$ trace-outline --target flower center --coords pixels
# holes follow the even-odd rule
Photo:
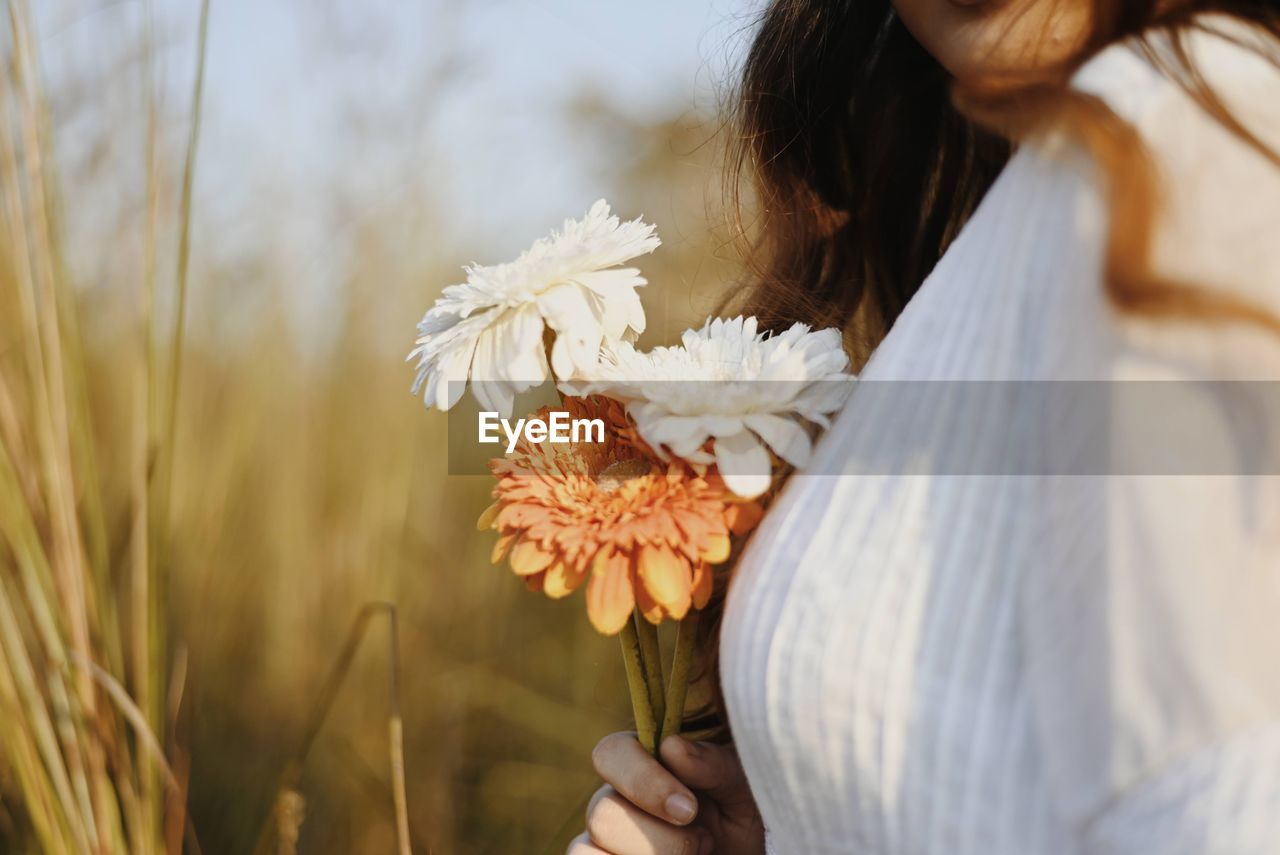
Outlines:
[[[649,474],[651,467],[648,461],[640,458],[629,459],[616,461],[608,466],[597,475],[595,480],[599,488],[607,493],[611,493],[622,487],[626,482]]]

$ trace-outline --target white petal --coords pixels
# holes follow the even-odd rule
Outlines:
[[[764,493],[771,485],[771,468],[767,451],[750,432],[745,430],[736,435],[718,438],[715,442],[715,457],[720,474],[731,491],[744,498],[754,498]]]
[[[506,379],[525,382],[531,385],[542,382],[546,379],[546,359],[543,341],[544,322],[536,306],[527,305],[513,311],[505,332],[501,333],[502,345],[498,366]]]
[[[409,358],[419,358],[418,371],[413,387],[414,392],[423,391],[424,404],[442,409],[453,407],[465,387],[478,337],[489,323],[488,313],[461,320],[455,315],[432,309],[419,325],[418,345],[410,354]]]
[[[473,381],[471,385],[473,395],[483,410],[497,412],[501,418],[511,418],[514,407],[514,395],[506,383],[499,381]]]
[[[717,437],[730,436],[740,433],[743,429],[743,420],[741,416],[723,416],[711,414],[699,417],[700,423],[708,435]],[[707,389],[707,394],[715,394],[713,389]]]
[[[588,271],[575,275],[572,280],[602,297],[613,298],[634,293],[634,289],[647,284],[647,280],[642,276],[637,268],[627,267]]]
[[[608,217],[610,213],[610,207],[606,199],[600,198],[593,203],[587,214],[587,219],[602,219]]]
[[[838,412],[844,405],[855,388],[855,383],[846,378],[842,380],[825,380],[811,384],[792,399],[789,406],[790,410],[814,422],[821,422],[821,416]]]
[[[538,306],[547,323],[557,334],[552,350],[552,367],[559,379],[567,379],[593,368],[599,360],[599,350],[602,337],[601,314],[598,297],[575,284],[567,283],[550,289],[538,298]]]
[[[655,420],[637,420],[637,424],[647,442],[654,446],[665,445],[677,456],[685,458],[694,453],[710,438],[697,417],[668,416]]]
[[[646,319],[642,303],[635,289],[646,282],[633,267],[620,270],[599,271],[577,277],[576,281],[599,297],[602,308],[602,324],[604,335],[607,339],[624,340],[629,336],[643,332],[646,326]]]
[[[479,337],[472,365],[471,383],[473,395],[485,410],[496,411],[504,418],[510,417],[513,409],[513,395],[503,377],[499,361],[499,353],[502,338],[508,325],[500,322],[491,326]]]
[[[440,410],[448,410],[456,404],[464,392],[477,340],[473,337],[453,349],[442,359],[438,369],[432,379],[435,387],[435,403]]]
[[[811,444],[809,436],[801,426],[791,418],[769,414],[749,414],[744,417],[745,424],[760,437],[779,457],[797,467],[802,467],[808,464],[811,453]]]

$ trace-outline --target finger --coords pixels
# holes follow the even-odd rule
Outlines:
[[[703,792],[716,802],[727,804],[752,800],[752,796],[737,754],[732,748],[707,742],[691,742],[675,735],[665,738],[660,748],[661,757],[667,767],[678,779],[691,788]]]
[[[645,813],[616,792],[609,792],[593,802],[587,816],[587,831],[592,844],[614,855],[697,855],[711,850],[710,834],[704,829],[679,827]]]
[[[591,797],[587,806],[586,813],[589,815],[594,808],[597,802],[616,791],[611,785],[605,784],[596,790]]]
[[[609,855],[611,854],[593,845],[587,832],[584,832],[571,841],[566,851],[566,855]]]
[[[632,733],[616,733],[602,739],[592,753],[593,764],[598,774],[633,804],[653,816],[678,825],[686,825],[694,819],[697,811],[697,802],[692,792],[642,748]]]

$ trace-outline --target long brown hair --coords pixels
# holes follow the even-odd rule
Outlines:
[[[1265,309],[1199,284],[1177,282],[1155,275],[1149,257],[1158,199],[1154,169],[1138,134],[1099,99],[1068,87],[1072,72],[1106,46],[1129,38],[1211,115],[1279,166],[1280,160],[1227,111],[1193,63],[1183,39],[1205,12],[1220,12],[1251,23],[1280,39],[1280,3],[1275,0],[1093,0],[1088,35],[1073,56],[1032,76],[954,82],[908,31],[888,0],[774,0],[764,10],[744,67],[736,102],[736,129],[727,184],[731,197],[749,186],[754,220],[742,228],[753,282],[726,307],[757,315],[768,329],[800,322],[843,329],[856,366],[866,360],[977,206],[1019,141],[1052,127],[1078,139],[1099,166],[1111,215],[1103,270],[1106,293],[1118,310],[1154,315],[1246,321],[1280,333],[1280,320]],[[718,699],[716,656],[720,594],[705,621],[704,667]],[[1167,36],[1173,51],[1156,52],[1148,40],[1157,33]]]
[[[969,81],[961,88],[912,36],[886,0],[777,0],[766,7],[745,63],[737,99],[728,188],[752,188],[753,224],[742,229],[754,283],[733,302],[773,327],[801,320],[816,326],[838,326],[847,330],[856,363],[875,347],[983,197],[1018,141],[1051,126],[1075,135],[1103,169],[1112,215],[1105,274],[1108,294],[1119,308],[1161,313],[1249,319],[1280,330],[1275,320],[1222,294],[1155,278],[1147,254],[1157,201],[1155,178],[1138,134],[1098,99],[1067,87],[1071,73],[1103,47],[1127,38],[1142,46],[1157,32],[1170,36],[1173,59],[1148,48],[1147,55],[1194,97],[1208,112],[1280,166],[1280,159],[1231,116],[1194,66],[1183,39],[1204,12],[1217,11],[1248,21],[1280,38],[1280,1],[1093,0],[1089,33],[1073,56],[1032,76]]]

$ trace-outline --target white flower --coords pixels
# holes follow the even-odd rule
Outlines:
[[[653,251],[660,243],[652,226],[638,219],[621,223],[604,200],[598,200],[582,220],[566,220],[561,230],[537,241],[513,262],[488,266],[468,266],[466,283],[448,286],[419,324],[416,346],[407,359],[418,358],[414,394],[425,386],[424,403],[448,410],[458,401],[468,380],[480,405],[510,417],[515,395],[550,379],[543,335],[548,327],[556,333],[549,366],[558,378],[569,379],[595,366],[604,342],[631,340],[645,328],[645,316],[636,288],[647,283],[637,269],[616,267],[630,258]]]
[[[739,496],[754,497],[769,489],[772,465],[766,447],[795,467],[806,465],[812,449],[805,421],[829,427],[828,415],[839,409],[851,388],[848,360],[837,329],[814,331],[800,322],[778,335],[759,334],[755,317],[728,319],[709,320],[701,329],[685,331],[680,347],[659,347],[645,354],[626,342],[609,346],[589,380],[560,384],[571,394],[602,394],[624,401],[642,436],[656,449],[702,465],[715,462],[728,487]],[[714,439],[712,455],[703,450],[708,439]]]

